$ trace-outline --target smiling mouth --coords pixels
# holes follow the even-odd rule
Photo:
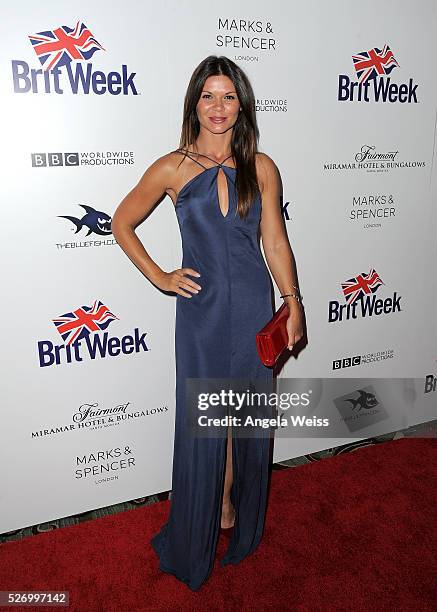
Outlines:
[[[224,123],[222,122],[226,121],[226,117],[209,117],[210,120],[215,123]]]

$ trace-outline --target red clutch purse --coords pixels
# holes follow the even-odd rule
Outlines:
[[[260,358],[264,365],[269,367],[274,366],[279,357],[288,344],[288,333],[286,328],[286,324],[289,314],[288,305],[284,302],[271,319],[256,335],[256,340],[257,348]]]

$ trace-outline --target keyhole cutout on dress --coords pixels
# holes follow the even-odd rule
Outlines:
[[[228,182],[227,177],[222,167],[219,166],[217,177],[217,196],[219,211],[223,218],[227,217],[229,210],[229,195]]]

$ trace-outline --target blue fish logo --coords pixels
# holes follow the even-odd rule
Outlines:
[[[373,408],[377,406],[379,402],[378,401],[373,393],[369,393],[363,390],[358,390],[359,396],[356,400],[352,398],[344,400],[352,404],[352,410],[355,410],[358,405],[359,411],[363,409],[369,409]]]
[[[79,205],[87,212],[81,219],[71,216],[58,215],[58,217],[67,219],[75,225],[76,229],[75,233],[77,234],[84,226],[88,228],[87,236],[93,233],[104,236],[112,234],[111,224],[112,218],[102,211],[98,211],[91,207],[86,205]]]

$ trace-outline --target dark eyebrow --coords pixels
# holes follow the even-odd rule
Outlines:
[[[235,93],[236,95],[236,92],[234,91],[229,91],[231,92],[227,92],[223,95],[227,95],[231,93]],[[213,93],[207,90],[203,90],[203,93],[208,93],[212,94]]]

